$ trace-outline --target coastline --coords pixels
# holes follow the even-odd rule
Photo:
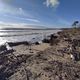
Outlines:
[[[7,32],[5,31],[0,33],[0,42],[4,41],[5,42],[13,43],[22,42],[27,42],[32,40],[32,38],[37,38],[41,40],[46,36],[48,36],[53,33],[56,33],[61,30],[56,30],[58,31],[54,30],[44,30],[42,31],[38,30],[34,30],[28,31],[28,30],[24,32],[23,31],[19,32]],[[27,35],[26,36],[26,34],[27,34]],[[38,39],[38,41],[39,41],[39,40]]]
[[[1,65],[0,66],[0,70],[1,71],[3,70],[2,74],[1,72],[0,73],[0,79],[4,80],[4,78],[8,78],[8,80],[36,80],[34,79],[39,80],[47,80],[45,79],[49,80],[51,79],[52,80],[60,80],[61,77],[64,80],[71,80],[76,79],[74,80],[80,79],[80,72],[79,74],[80,70],[80,61],[76,61],[71,59],[70,57],[70,53],[71,53],[68,46],[69,46],[74,43],[68,41],[70,41],[69,39],[69,35],[66,34],[72,34],[70,30],[70,32],[68,31],[62,31],[60,32],[56,33],[59,34],[59,35],[55,41],[55,39],[53,39],[53,43],[55,43],[51,46],[50,47],[50,43],[45,43],[37,44],[39,45],[34,44],[31,46],[31,50],[30,51],[30,46],[27,45],[29,44],[21,43],[16,45],[12,44],[12,46],[15,51],[11,53],[5,54],[0,54],[0,61]],[[72,39],[72,35],[70,38]],[[67,36],[67,38],[64,37]],[[59,41],[57,41],[58,38]],[[55,42],[56,41],[58,42]],[[78,52],[78,49],[77,50]]]

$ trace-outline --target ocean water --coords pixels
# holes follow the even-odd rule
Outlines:
[[[33,41],[34,38],[34,41],[40,41],[45,38],[46,38],[51,34],[56,33],[61,30],[0,30],[0,44],[4,43],[5,42],[16,42],[29,41]]]

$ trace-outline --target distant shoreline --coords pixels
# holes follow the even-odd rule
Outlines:
[[[63,28],[1,28],[0,30],[61,30]]]

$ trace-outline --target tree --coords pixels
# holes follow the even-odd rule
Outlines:
[[[77,28],[79,23],[79,21],[73,21],[75,22],[71,25],[75,28]]]
[[[80,25],[79,21],[74,21],[74,23],[72,25],[72,35],[73,35],[77,34],[79,29],[80,29]]]

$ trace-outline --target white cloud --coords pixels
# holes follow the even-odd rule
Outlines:
[[[25,17],[26,18],[22,17],[19,17],[15,16],[12,18],[16,19],[16,18],[20,20],[21,22],[21,20],[26,21],[28,21],[37,23],[41,22],[37,19],[33,18],[29,18]],[[11,17],[13,16],[10,16],[6,14],[6,15],[3,16]]]
[[[21,23],[9,23],[1,21],[0,22],[0,29],[5,28],[38,28],[34,26],[29,26],[31,25],[35,25],[33,24]]]
[[[24,20],[28,20],[27,21],[39,23],[40,21],[36,19],[32,18],[26,18],[18,17],[14,17],[17,18]]]
[[[26,20],[33,22],[39,23],[40,21],[36,19],[32,19],[28,18]]]
[[[0,13],[6,13],[4,14],[8,13],[14,15],[18,15],[16,14],[21,15],[28,15],[26,14],[25,14],[24,10],[21,8],[17,8],[10,6],[6,5],[2,5],[1,7],[0,5]]]
[[[17,8],[6,4],[2,2],[0,2],[0,13],[4,14],[4,16],[12,17],[8,15],[10,14],[15,15],[14,18],[18,18],[22,20],[26,20],[32,22],[37,22],[35,23],[41,22],[39,20],[35,19],[33,15],[28,13],[29,12],[27,12],[22,8]],[[17,17],[19,16],[24,16],[22,17]],[[7,14],[6,15],[6,13],[7,13]]]
[[[19,13],[19,14],[24,15],[30,15],[26,13],[25,12],[23,9],[24,8],[17,8]]]
[[[8,13],[9,14],[15,15],[19,15],[31,18],[34,18],[34,16],[27,11],[26,12],[23,8],[19,7],[12,6],[1,1],[0,2],[0,13],[4,14]]]
[[[46,4],[47,7],[51,6],[52,7],[57,7],[59,4],[60,3],[59,0],[47,0],[43,3]]]

